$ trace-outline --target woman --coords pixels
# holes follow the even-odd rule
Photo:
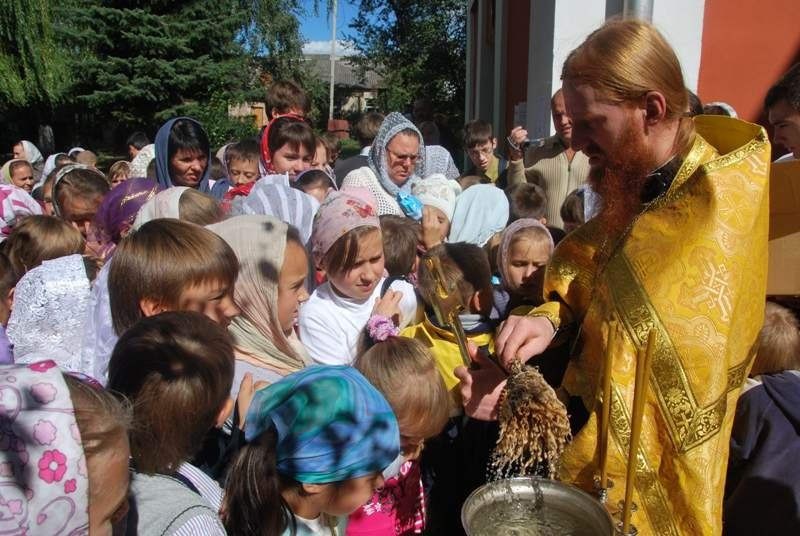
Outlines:
[[[36,181],[33,168],[28,161],[21,159],[12,159],[2,166],[2,171],[1,173],[3,182],[17,187],[23,189],[26,193],[31,194]]]
[[[95,168],[79,164],[68,164],[59,169],[56,173],[53,183],[51,196],[54,215],[69,223],[79,230],[84,237],[88,237],[91,231],[91,226],[97,211],[104,197],[109,191],[109,186],[104,175]]]
[[[33,167],[35,180],[38,183],[43,173],[44,160],[42,155],[38,148],[31,142],[26,140],[22,140],[13,146],[12,151],[14,159],[23,159],[28,161],[31,165]]]
[[[425,146],[421,143],[422,137],[418,129],[400,113],[392,112],[385,118],[374,141],[368,157],[368,165],[350,172],[343,180],[342,187],[365,187],[375,196],[379,215],[389,214],[404,215],[397,199],[400,193],[410,193],[411,185],[421,179],[425,168]]]
[[[199,122],[188,117],[178,117],[168,121],[159,129],[155,139],[155,154],[157,181],[162,188],[169,188],[173,186],[183,186],[196,189],[204,193],[210,193],[211,189],[209,185],[210,165],[210,145],[207,134]]]
[[[113,188],[103,200],[95,216],[93,227],[93,242],[98,243],[97,255],[104,261],[111,257],[118,242],[127,235],[132,227],[140,209],[160,191],[161,187],[155,182],[142,178],[133,178],[125,181]]]
[[[235,399],[244,374],[251,373],[255,381],[275,382],[283,376],[301,369],[310,363],[309,356],[296,335],[294,327],[300,304],[309,298],[304,284],[308,274],[308,261],[306,252],[296,230],[285,223],[268,216],[249,215],[236,217],[208,227],[230,244],[240,262],[240,271],[234,287],[234,301],[242,313],[232,320],[228,330],[234,340],[236,361],[232,395]]]

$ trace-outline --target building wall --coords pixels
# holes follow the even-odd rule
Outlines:
[[[698,94],[703,101],[725,101],[733,106],[741,118],[750,121],[763,121],[762,101],[770,86],[793,64],[800,61],[800,0],[770,0],[766,10],[763,1],[751,0],[732,2],[728,0],[705,0],[704,33]]]

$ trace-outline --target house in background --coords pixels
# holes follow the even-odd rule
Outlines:
[[[651,20],[675,49],[682,66],[687,87],[699,95],[702,102],[723,101],[733,106],[742,119],[766,125],[762,104],[767,90],[789,67],[800,60],[800,0],[653,0],[646,2],[615,0],[467,0],[467,50],[465,119],[482,118],[491,121],[500,139],[504,139],[514,125],[526,126],[531,138],[548,136],[554,133],[550,115],[550,97],[561,85],[560,76],[562,65],[568,54],[607,19],[620,16],[624,9],[645,5],[651,13]],[[779,148],[776,155],[786,152]]]
[[[379,93],[385,86],[383,79],[379,74],[373,71],[366,71],[363,77],[359,76],[358,68],[343,57],[336,59],[334,70],[334,117],[343,118],[352,113],[365,113],[375,109],[375,103]],[[310,74],[327,86],[330,82],[330,56],[326,54],[305,54],[304,58]]]

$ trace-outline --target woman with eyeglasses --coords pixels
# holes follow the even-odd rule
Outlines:
[[[425,149],[420,132],[414,125],[400,113],[392,112],[385,118],[373,143],[368,158],[368,165],[352,171],[343,179],[342,188],[353,187],[366,188],[375,196],[379,215],[389,214],[404,215],[397,198],[402,193],[410,193],[412,184],[422,179],[425,166]]]

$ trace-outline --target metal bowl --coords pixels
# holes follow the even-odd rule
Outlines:
[[[614,534],[614,526],[609,514],[597,499],[574,486],[551,480],[527,477],[518,477],[488,483],[473,491],[463,505],[461,515],[462,524],[468,536],[483,536],[505,534],[514,535],[539,534],[543,535],[606,536]]]

